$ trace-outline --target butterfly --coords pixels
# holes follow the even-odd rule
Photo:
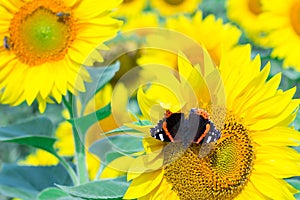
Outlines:
[[[184,114],[180,112],[172,113],[171,111],[167,110],[163,118],[159,121],[155,127],[150,129],[151,136],[159,140],[166,142],[175,142],[180,141],[184,143],[188,143],[207,144],[217,141],[221,136],[221,131],[218,130],[214,124],[210,119],[208,112],[203,109],[199,108],[192,108],[187,119]]]

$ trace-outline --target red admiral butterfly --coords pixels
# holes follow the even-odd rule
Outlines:
[[[180,141],[184,143],[188,143],[192,142],[197,143],[206,144],[217,141],[221,136],[221,132],[216,128],[214,124],[210,119],[209,115],[204,109],[194,108],[190,110],[189,117],[185,119],[184,113],[172,113],[171,111],[167,110],[163,119],[159,121],[155,127],[150,129],[151,136],[162,141],[171,142]]]

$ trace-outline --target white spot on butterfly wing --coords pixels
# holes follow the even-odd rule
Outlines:
[[[208,136],[208,138],[206,142],[209,143],[210,142],[212,137],[210,136]]]
[[[164,140],[163,134],[159,134],[159,137],[161,141],[165,141]]]

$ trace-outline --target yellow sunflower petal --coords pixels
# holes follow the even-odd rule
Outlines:
[[[276,125],[280,125],[280,123],[290,117],[292,113],[294,113],[297,109],[299,105],[300,100],[292,100],[290,103],[283,112],[279,116],[272,118],[267,118],[261,119],[254,124],[248,126],[252,129],[251,130],[259,131],[260,130],[266,130],[275,126]]]
[[[252,173],[251,177],[251,181],[257,190],[258,190],[266,196],[270,198],[271,199],[279,199],[277,200],[284,199],[294,199],[294,197],[292,193],[289,190],[287,186],[287,184],[284,180],[275,178],[270,175],[265,174],[253,173]]]
[[[261,173],[266,174],[270,174],[274,177],[279,178],[288,178],[293,177],[295,173],[299,174],[300,172],[300,160],[297,161],[299,162],[295,162],[295,160],[291,160],[284,158],[279,158],[273,157],[272,160],[266,160],[266,157],[261,158],[258,156],[257,155],[256,162],[256,167],[259,171]],[[273,156],[273,155],[274,154],[270,155],[267,157]]]
[[[23,165],[38,166],[46,166],[57,165],[59,162],[58,158],[57,158],[50,153],[46,151],[38,149],[34,154],[32,154],[28,155],[25,159],[19,162],[19,164]]]
[[[139,176],[137,175],[139,174],[146,173],[160,169],[163,165],[163,159],[161,154],[159,153],[161,152],[156,152],[154,153],[138,157],[137,159],[133,160],[128,170],[128,173],[129,171],[131,175],[128,177],[127,176],[128,180],[132,180],[128,178],[132,178]]]
[[[258,103],[254,108],[245,112],[245,121],[247,121],[247,123],[252,124],[256,122],[253,122],[260,118],[265,117],[269,118],[276,117],[282,113],[290,102],[296,91],[296,87],[281,94],[275,95],[275,96],[271,98]]]
[[[250,181],[246,184],[246,185],[244,190],[242,191],[240,195],[235,198],[235,200],[242,200],[249,199],[262,200],[266,200],[267,197],[261,193],[259,192],[258,191]]]
[[[138,199],[141,200],[148,200],[165,199],[180,200],[180,199],[175,191],[172,190],[172,185],[168,183],[165,179],[163,179],[160,185],[158,185],[156,190],[154,190],[148,194],[141,198]]]
[[[143,177],[141,178],[138,177],[132,181],[132,182],[129,189],[126,192],[123,198],[126,199],[132,199],[141,197],[150,192],[161,182],[163,177],[163,172],[160,170],[159,170],[152,172],[143,174]]]
[[[13,0],[15,1],[5,1],[1,2],[1,6],[2,6],[10,12],[13,13],[17,12],[20,6],[22,5],[22,1],[18,0]]]
[[[273,128],[253,134],[252,139],[257,143],[261,145],[281,146],[299,146],[300,144],[300,136],[299,132],[291,128],[281,126],[277,126]]]
[[[86,20],[97,17],[98,16],[105,12],[105,11],[110,10],[118,6],[121,2],[121,0],[103,1],[101,6],[90,6],[92,5],[96,5],[100,2],[96,0],[87,0],[85,1],[80,1],[80,2],[74,10],[74,14],[75,14],[77,18]],[[88,9],[88,13],[87,11]]]

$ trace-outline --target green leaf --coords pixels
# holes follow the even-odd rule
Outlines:
[[[300,190],[300,178],[299,180],[300,176],[299,178],[295,177],[293,178],[285,179],[286,181],[298,190]]]
[[[121,127],[115,129],[104,133],[105,135],[109,135],[114,133],[118,133],[123,132],[121,133],[128,132],[135,133],[139,133],[141,132],[137,130],[130,127],[125,126],[121,126]],[[131,123],[139,126],[143,126],[154,125],[149,120],[140,120],[136,122]]]
[[[72,181],[71,181],[70,177],[62,165],[42,167],[43,166],[21,166],[14,164],[4,164],[0,173],[0,187],[2,187],[2,191],[0,188],[0,193],[9,196],[14,197],[18,197],[26,199],[26,195],[31,200],[36,198],[31,198],[32,196],[36,196],[38,193],[46,188],[55,186],[55,184],[68,185],[72,185]],[[13,190],[12,191],[12,187],[16,192],[15,194]],[[8,190],[3,191],[6,187]]]
[[[288,78],[293,81],[296,81],[300,79],[300,72],[299,72],[292,68],[288,68],[288,69],[283,70],[283,74]]]
[[[210,14],[214,14],[217,18],[224,18],[222,19],[226,20],[226,11],[224,6],[226,1],[226,0],[206,0],[202,1],[199,7],[200,10],[202,10],[204,16],[206,16]]]
[[[104,133],[104,135],[108,135],[116,133],[120,133],[129,132],[133,133],[137,133],[141,132],[137,130],[126,126],[121,126],[121,127],[114,129],[110,131]]]
[[[116,72],[120,69],[120,64],[121,63],[117,62],[115,64],[105,67],[88,67],[86,68],[91,76],[92,82],[86,83],[85,82],[86,92],[82,93],[79,94],[79,98],[81,102],[82,107],[81,114],[84,111],[86,106],[90,100],[94,97],[96,93],[102,89],[114,76]]]
[[[299,109],[296,117],[296,118],[292,123],[291,125],[297,130],[299,131],[300,129],[300,111]]]
[[[84,135],[90,126],[99,121],[107,117],[111,114],[111,105],[109,104],[104,107],[94,112],[84,116],[83,117],[75,118],[69,120],[75,128],[76,128],[80,135]]]
[[[14,197],[19,198],[23,200],[30,200],[35,199],[37,192],[28,190],[22,188],[18,188],[2,185],[0,185],[0,194],[1,194],[7,197]]]
[[[54,131],[54,128],[52,122],[48,118],[44,117],[39,117],[31,119],[30,119],[17,124],[12,125],[4,127],[0,127],[0,139],[8,139],[12,138],[25,136],[29,135],[48,136],[52,136]]]
[[[144,149],[142,142],[143,137],[124,134],[117,134],[119,135],[111,136],[98,140],[90,146],[89,151],[93,153],[99,157],[103,163],[107,163],[111,161],[112,156],[116,158],[121,156],[128,155],[138,152],[143,151]]]
[[[51,188],[47,188],[41,192],[39,194],[37,198],[39,200],[56,200],[61,197],[70,197],[67,193],[59,189],[54,187],[49,187]]]
[[[106,180],[101,180],[92,182],[77,186],[71,187],[61,186],[57,186],[59,187],[66,192],[74,196],[83,198],[88,199],[99,199],[97,200],[108,199],[112,200],[114,199],[118,199],[124,196],[125,192],[126,192],[129,185],[125,180],[115,179],[104,179]]]
[[[57,153],[53,147],[54,142],[55,143],[56,139],[52,137],[52,136],[54,129],[53,123],[48,118],[44,117],[37,117],[39,118],[34,118],[20,123],[4,127],[0,127],[0,141],[3,142],[12,142],[31,146],[45,150],[53,154]]]

